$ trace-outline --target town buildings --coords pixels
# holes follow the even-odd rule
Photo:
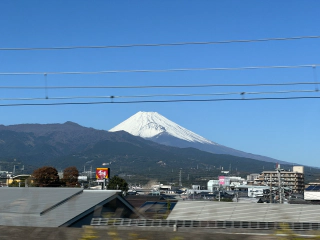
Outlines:
[[[259,178],[254,179],[254,183],[257,185],[265,185],[277,188],[280,186],[280,187],[284,187],[289,188],[291,189],[293,193],[303,193],[304,189],[304,167],[302,166],[294,166],[292,171],[287,171],[280,169],[273,171],[264,171],[257,177]]]

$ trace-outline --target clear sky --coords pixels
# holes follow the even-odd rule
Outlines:
[[[0,48],[24,48],[142,44],[219,41],[230,40],[273,38],[320,35],[320,0],[302,1],[289,0],[277,1],[227,1],[85,1],[13,1],[5,0],[0,2]],[[26,123],[60,123],[72,121],[84,126],[107,130],[139,111],[154,111],[206,138],[229,147],[286,161],[320,167],[319,127],[320,99],[298,99],[293,100],[230,101],[206,102],[106,104],[86,105],[0,107],[0,124],[8,125]],[[299,40],[222,44],[124,48],[16,51],[0,50],[0,73],[37,72],[43,73],[58,72],[84,72],[118,70],[198,68],[232,68],[239,67],[320,64],[320,39],[303,39]],[[115,86],[225,84],[312,82],[320,79],[320,67],[312,68],[210,71],[124,73],[65,75],[0,75],[0,86],[45,86],[47,80],[47,86]],[[128,96],[166,94],[205,94],[233,92],[266,92],[299,90],[315,90],[316,85],[299,85],[297,86],[180,88],[174,89],[46,89],[0,89],[0,104],[78,102],[111,101],[97,98],[57,100],[49,99],[55,97],[96,96]],[[112,101],[190,99],[241,98],[240,94],[228,96],[205,96],[129,98],[116,98]],[[244,98],[268,97],[320,96],[319,93],[300,93],[248,95]],[[44,98],[48,100],[7,100],[21,98]]]

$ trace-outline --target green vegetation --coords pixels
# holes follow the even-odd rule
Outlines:
[[[107,184],[107,188],[111,190],[111,189],[114,190],[121,190],[125,192],[128,191],[128,184],[124,179],[117,176],[112,177],[109,181],[108,186]]]
[[[307,238],[305,237],[295,233],[294,231],[290,229],[288,224],[284,223],[282,225],[281,223],[280,229],[276,231],[276,235],[277,239],[282,240],[302,240]],[[318,234],[313,234],[313,236],[308,236],[307,239],[315,240],[319,240],[320,239],[320,235]]]

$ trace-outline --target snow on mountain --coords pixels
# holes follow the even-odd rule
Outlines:
[[[141,111],[109,130],[110,132],[125,131],[135,136],[139,136],[148,140],[169,146],[184,148],[190,147],[217,154],[225,154],[254,159],[262,161],[284,163],[286,162],[263,156],[245,152],[221,145],[212,141],[208,140],[193,132],[184,128],[161,115],[156,112],[141,112]]]
[[[190,142],[194,142],[206,144],[211,144],[218,145],[218,144],[206,139],[195,133],[173,122],[156,112],[142,112],[140,111],[118,125],[108,131],[112,132],[119,131],[123,130],[135,136],[139,136],[143,138],[153,138],[160,135],[165,134],[169,135],[176,138]]]

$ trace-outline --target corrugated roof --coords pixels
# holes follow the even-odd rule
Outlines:
[[[187,220],[210,221],[253,221],[260,222],[320,222],[320,217],[319,213],[320,209],[320,205],[292,204],[276,204],[242,203],[230,203],[206,201],[179,201],[166,220]]]
[[[0,213],[10,213],[33,214],[39,214],[47,209],[52,207],[56,204],[74,195],[83,191],[83,189],[77,188],[0,188]]]
[[[50,227],[58,227],[78,217],[82,214],[93,209],[98,205],[106,202],[117,195],[121,191],[114,191],[85,190],[77,188],[0,188],[0,199],[1,203],[0,214],[0,225],[17,226],[27,226]]]

